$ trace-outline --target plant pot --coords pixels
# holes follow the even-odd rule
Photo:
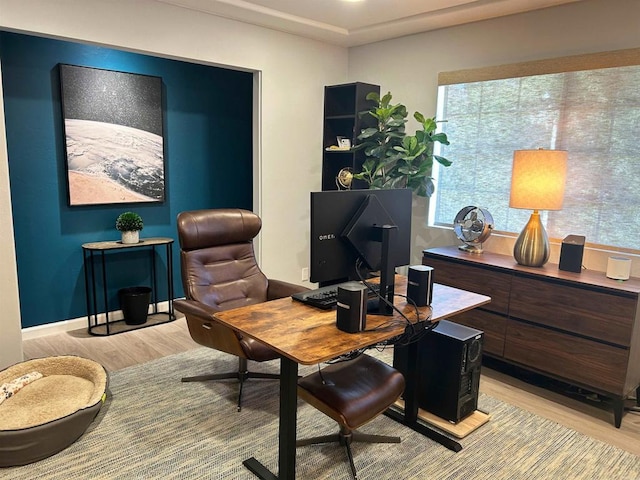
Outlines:
[[[147,319],[148,309],[151,297],[151,288],[143,286],[135,286],[133,287],[127,287],[119,290],[118,295],[121,309],[124,317],[125,323],[129,325],[137,325],[144,324]]]
[[[124,244],[134,244],[139,243],[139,231],[122,231],[121,234],[121,242]]]

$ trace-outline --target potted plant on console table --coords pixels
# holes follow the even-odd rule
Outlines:
[[[121,240],[123,244],[132,244],[139,243],[139,233],[143,228],[143,221],[140,215],[134,212],[124,212],[118,216],[115,226],[117,230],[121,232]]]

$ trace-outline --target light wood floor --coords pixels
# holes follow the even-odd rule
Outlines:
[[[481,391],[493,397],[527,410],[595,438],[640,456],[640,414],[629,412],[624,415],[621,429],[613,427],[613,414],[609,411],[527,383],[489,368],[482,367]],[[24,341],[23,346],[25,359],[56,355],[78,355],[100,362],[108,371],[113,371],[198,347],[190,338],[184,317],[173,322],[106,337],[89,336],[85,330],[61,333]]]

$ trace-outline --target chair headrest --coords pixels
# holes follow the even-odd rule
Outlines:
[[[177,225],[179,241],[182,250],[192,250],[230,244],[249,242],[258,234],[261,228],[261,220],[259,216],[250,211],[239,209],[207,209],[181,212],[177,218]]]

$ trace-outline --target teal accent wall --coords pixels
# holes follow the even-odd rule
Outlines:
[[[141,237],[170,237],[175,239],[173,264],[175,297],[184,296],[180,278],[179,253],[176,229],[176,216],[180,211],[204,208],[234,207],[252,209],[252,106],[253,74],[75,43],[0,31],[0,46],[11,194],[15,236],[22,326],[27,327],[86,316],[86,308],[82,243],[120,239],[115,227],[115,219],[121,212],[131,210],[139,213],[145,222]],[[66,171],[58,67],[59,63],[99,68],[162,77],[164,116],[165,202],[72,207],[67,204]],[[133,285],[150,285],[148,255],[140,251],[107,256],[110,311],[117,309],[117,288]],[[159,247],[159,300],[167,300],[165,248]]]

